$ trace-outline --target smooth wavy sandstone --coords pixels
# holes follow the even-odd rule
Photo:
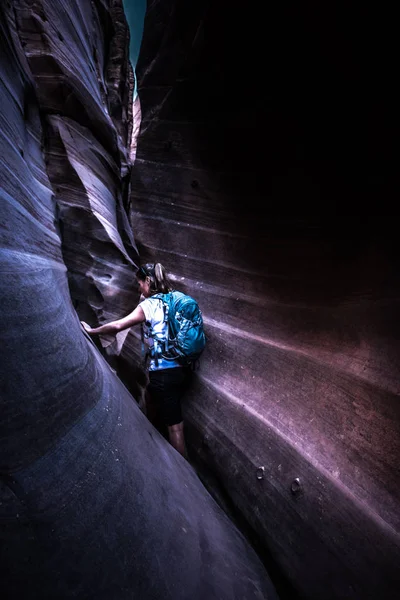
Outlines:
[[[0,568],[3,597],[32,599],[77,598],[115,599],[142,598],[226,598],[277,598],[268,576],[256,554],[203,487],[192,468],[149,423],[133,399],[80,326],[77,312],[107,319],[136,298],[132,287],[133,266],[137,256],[125,209],[129,160],[129,121],[120,116],[131,109],[117,91],[125,88],[127,74],[121,67],[121,54],[117,53],[113,84],[116,95],[107,104],[104,56],[114,27],[113,9],[119,2],[44,1],[3,3],[0,8],[0,151],[1,243],[0,260],[1,360],[0,487]],[[119,101],[124,104],[122,113],[117,110]]]
[[[400,488],[398,474],[400,420],[399,405],[400,358],[398,318],[400,290],[395,228],[389,202],[399,192],[395,176],[390,105],[391,38],[387,36],[372,47],[364,32],[379,29],[380,16],[366,10],[362,29],[358,25],[358,14],[348,11],[268,5],[263,15],[222,0],[208,4],[175,0],[149,3],[137,72],[142,119],[132,183],[132,220],[143,258],[160,260],[172,269],[177,287],[196,296],[203,311],[209,340],[198,373],[197,382],[184,407],[192,453],[212,476],[210,485],[218,495],[225,491],[228,503],[253,532],[259,548],[264,548],[292,584],[286,596],[318,599],[398,597],[400,542]]]
[[[39,104],[43,118],[47,173],[53,188],[57,211],[57,219],[61,229],[63,256],[67,268],[72,300],[81,317],[92,322],[105,321],[120,315],[127,305],[133,305],[137,298],[133,279],[134,269],[138,262],[138,254],[126,212],[131,164],[129,153],[133,123],[132,116],[133,73],[128,57],[129,32],[124,18],[121,2],[85,2],[80,5],[72,0],[61,4],[31,0],[18,0],[14,4],[18,34],[36,85]]]

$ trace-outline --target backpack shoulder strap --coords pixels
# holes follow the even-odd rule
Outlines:
[[[168,299],[169,294],[164,294],[160,293],[160,294],[153,295],[151,298],[159,299],[163,302],[164,318],[164,322],[168,322],[168,315],[170,306],[169,297]]]
[[[149,337],[153,339],[153,346],[146,351],[144,341],[144,333],[143,322],[141,327],[142,347],[142,352],[144,356],[144,366],[146,367],[148,358],[151,356],[155,359],[155,363],[158,367],[159,348],[162,348],[162,352],[169,349],[169,329],[167,325],[167,336],[165,340],[160,340],[158,334],[155,334],[149,322],[146,322],[148,328],[146,337]],[[154,299],[161,300],[163,305],[164,318],[163,321],[168,323],[169,304],[166,298],[166,294],[159,293],[151,296],[147,299]]]

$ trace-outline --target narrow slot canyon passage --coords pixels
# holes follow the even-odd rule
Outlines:
[[[187,600],[395,600],[400,584],[400,348],[399,307],[400,289],[397,217],[398,184],[394,17],[377,8],[322,6],[315,2],[254,5],[218,0],[7,0],[0,5],[0,266],[1,281],[0,574],[6,599]],[[207,342],[182,404],[187,461],[169,444],[166,427],[149,417],[140,325],[112,334],[88,336],[80,322],[96,327],[125,317],[141,300],[136,275],[139,266],[161,262],[168,270],[174,287],[196,299],[202,312]]]

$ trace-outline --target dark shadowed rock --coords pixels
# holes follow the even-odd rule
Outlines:
[[[400,480],[397,473],[400,454],[400,391],[399,268],[396,224],[390,202],[399,194],[394,138],[393,39],[386,17],[366,8],[362,15],[350,9],[271,3],[262,12],[239,3],[172,0],[164,3],[149,1],[137,72],[142,119],[132,183],[132,219],[137,243],[144,259],[162,261],[173,273],[177,287],[197,297],[203,311],[209,339],[195,385],[184,409],[192,455],[211,472],[235,511],[253,532],[259,548],[270,554],[296,591],[307,599],[397,598],[400,581]]]
[[[100,318],[117,310],[114,295],[123,296],[136,254],[126,219],[121,188],[129,150],[121,132],[107,113],[90,67],[94,44],[99,61],[109,35],[101,36],[98,23],[112,27],[112,2],[5,2],[0,6],[0,194],[1,198],[0,307],[1,364],[0,479],[0,570],[2,597],[49,600],[71,598],[104,600],[143,599],[276,599],[268,575],[254,552],[202,485],[192,468],[153,428],[94,345],[83,333],[72,301],[84,303]],[[75,296],[87,278],[85,293]]]

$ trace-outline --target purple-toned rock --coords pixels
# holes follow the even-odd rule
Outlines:
[[[101,65],[113,25],[112,3],[51,0],[47,2],[7,2],[0,5],[0,338],[2,357],[0,366],[1,402],[0,441],[0,576],[3,598],[120,600],[136,598],[204,600],[273,599],[277,598],[265,569],[252,548],[204,488],[194,470],[151,425],[95,346],[84,334],[72,302],[101,318],[112,314],[128,299],[135,254],[132,234],[125,215],[124,177],[129,173],[129,149],[117,116],[109,117],[90,65],[96,52]]]
[[[132,182],[132,223],[143,260],[159,260],[173,272],[177,288],[196,296],[204,314],[208,338],[195,386],[184,407],[191,452],[220,485],[229,502],[251,530],[257,543],[277,564],[294,589],[286,595],[318,600],[397,598],[400,581],[400,481],[397,468],[400,455],[400,332],[398,319],[400,291],[396,222],[388,208],[390,199],[399,195],[393,139],[394,112],[390,105],[394,52],[389,34],[370,43],[382,23],[375,11],[365,10],[361,27],[357,11],[311,7],[305,10],[271,2],[263,13],[222,0],[211,2],[149,1],[137,72],[142,118]]]
[[[47,171],[54,193],[64,261],[67,267],[72,300],[82,319],[95,323],[115,318],[133,308],[137,301],[134,273],[138,260],[137,250],[126,212],[129,193],[129,180],[131,167],[130,148],[133,123],[132,115],[133,73],[128,56],[129,33],[120,0],[77,3],[73,0],[55,4],[44,0],[16,0],[14,4],[18,33],[35,82],[44,130],[44,143]],[[118,355],[118,348],[115,342],[107,351]],[[103,337],[102,344],[109,347],[111,340]]]

